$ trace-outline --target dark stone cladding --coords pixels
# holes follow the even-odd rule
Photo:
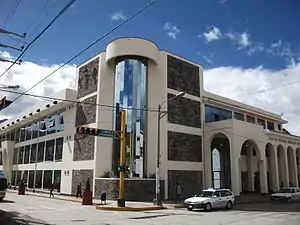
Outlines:
[[[77,104],[76,115],[76,119],[75,126],[77,126],[94,123],[96,122],[96,105],[97,95],[95,95],[91,97],[84,100],[82,104]],[[88,103],[86,104],[83,103]]]
[[[192,196],[202,190],[203,186],[202,175],[202,171],[195,171],[175,170],[168,170],[168,198],[170,199],[174,199],[175,195],[175,190],[176,182],[178,181],[182,185],[183,191],[182,198],[187,198]]]
[[[176,124],[198,128],[201,128],[201,106],[200,102],[182,97],[178,97],[168,101],[168,122]],[[168,93],[168,99],[174,96],[173,94]]]
[[[167,82],[168,88],[180,91],[183,91],[189,94],[200,97],[200,84],[199,67],[193,65],[177,58],[176,58],[169,55],[167,57]]]
[[[77,98],[81,98],[87,95],[97,91],[98,79],[99,62],[99,58],[98,58],[83,66],[79,69],[78,79],[78,83]]]
[[[198,135],[189,134],[176,132],[168,131],[168,160],[177,161],[182,161],[201,162],[202,160],[202,137]]]
[[[125,179],[125,199],[128,201],[147,201],[152,202],[155,197],[155,192],[156,188],[155,183],[155,179]],[[106,191],[107,195],[107,199],[112,200],[117,200],[118,198],[118,188],[119,186],[118,179],[102,178],[100,179],[95,179],[95,198],[100,198],[100,196],[102,191]],[[161,180],[160,184],[161,192],[162,199],[164,199],[164,181]]]
[[[82,186],[82,194],[85,189],[87,180],[89,177],[90,181],[90,186],[92,191],[93,187],[93,170],[72,170],[72,189],[71,191],[72,195],[76,195],[76,192],[77,186],[80,182]]]
[[[95,137],[86,135],[76,134],[75,133],[74,140],[74,144],[73,161],[94,160]]]

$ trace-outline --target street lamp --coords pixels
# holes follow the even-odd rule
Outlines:
[[[18,85],[4,85],[0,84],[0,88],[3,89],[18,89],[21,87]]]
[[[156,164],[156,205],[160,206],[162,205],[160,193],[160,120],[169,112],[162,112],[161,109],[164,103],[165,103],[178,97],[181,97],[185,95],[185,92],[179,92],[179,93],[170,98],[169,98],[158,105],[158,124],[157,141],[157,145]]]

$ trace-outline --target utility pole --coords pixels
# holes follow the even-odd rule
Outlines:
[[[13,35],[19,37],[24,38],[26,37],[26,33],[20,34],[13,32],[0,28],[0,34],[4,34]],[[25,46],[21,46],[21,48],[19,48],[8,45],[0,43],[0,47],[4,48],[8,48],[19,51],[23,51],[24,47]],[[0,58],[0,62],[6,62],[13,63],[15,63],[12,61],[7,59]],[[16,64],[21,65],[19,64],[23,61],[21,60],[19,60],[19,62],[14,64]]]
[[[127,111],[123,110],[121,112],[121,121],[120,140],[120,167],[122,168],[119,173],[120,173],[119,180],[119,191],[118,206],[121,207],[125,207],[125,196],[124,185],[125,167],[125,142],[126,144],[125,135],[126,112]]]

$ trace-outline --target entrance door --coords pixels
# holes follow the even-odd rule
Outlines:
[[[254,188],[256,193],[260,193],[260,173],[259,172],[255,172],[254,175]]]

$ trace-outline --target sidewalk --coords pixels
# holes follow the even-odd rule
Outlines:
[[[117,205],[117,201],[109,200],[106,201],[107,205],[101,205],[99,199],[93,199],[93,205],[97,207],[95,208],[100,210],[117,211],[144,211],[157,210],[164,209],[172,207],[170,204],[169,207],[164,206],[160,207],[160,206],[153,205],[153,203],[143,202],[137,202],[127,201],[126,203],[126,207],[118,207]],[[79,198],[76,198],[72,196],[68,196],[57,194],[54,193],[54,197],[50,197],[48,193],[36,193],[38,192],[33,193],[32,191],[26,191],[26,195],[57,200],[67,201],[81,203],[83,199]],[[8,189],[7,192],[16,194],[19,192],[16,190]]]

